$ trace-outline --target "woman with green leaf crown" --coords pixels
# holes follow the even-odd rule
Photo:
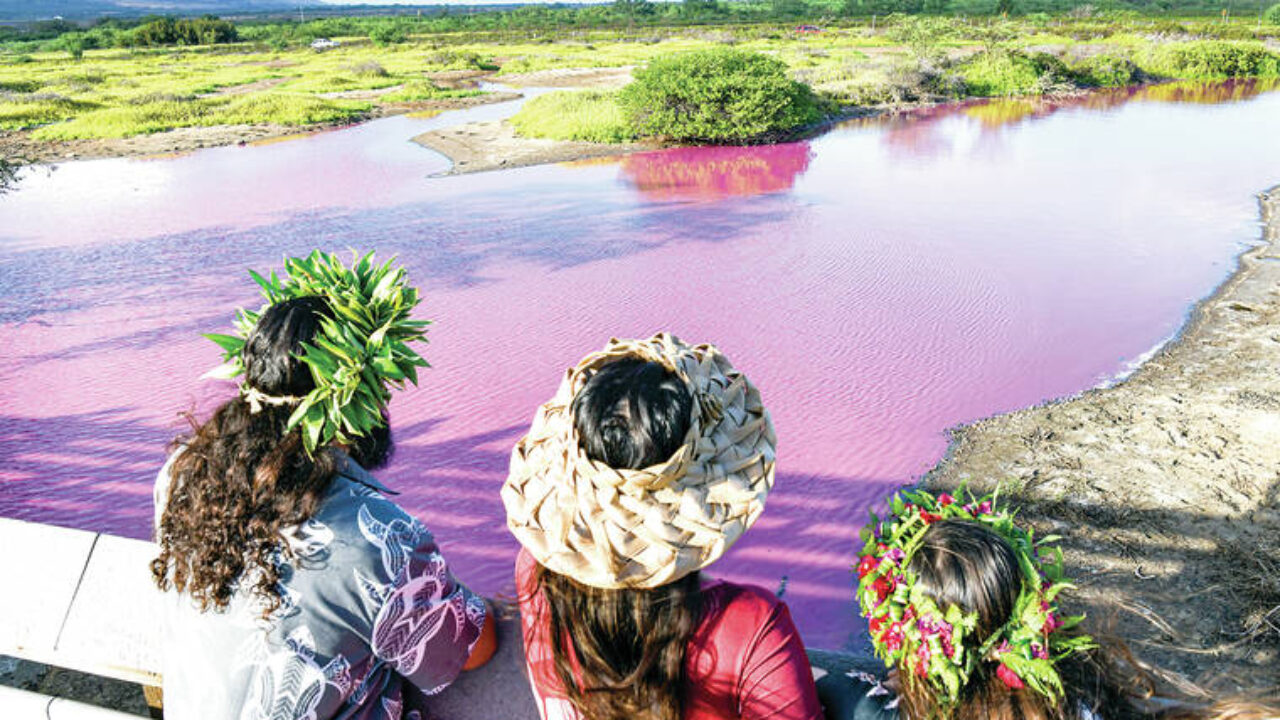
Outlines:
[[[235,335],[208,335],[224,350],[226,362],[209,375],[241,379],[238,394],[177,440],[155,486],[157,558],[150,565],[156,584],[165,591],[163,679],[166,718],[177,719],[395,718],[419,716],[414,705],[448,685],[460,671],[484,663],[495,649],[494,626],[486,602],[454,579],[429,530],[386,497],[392,493],[367,472],[386,463],[392,448],[386,413],[390,386],[401,387],[427,364],[408,344],[423,339],[426,323],[409,317],[419,297],[393,262],[375,265],[372,254],[354,258],[350,268],[335,256],[316,251],[306,258],[285,259],[285,277],[253,275],[268,302],[258,312],[240,311]]]
[[[856,718],[1046,720],[1128,720],[1138,718],[1209,718],[1249,720],[1280,717],[1278,709],[1247,701],[1192,703],[1158,695],[1151,676],[1120,642],[1099,643],[1081,630],[1082,616],[1064,616],[1058,605],[1059,593],[1072,586],[1063,577],[1062,556],[1053,536],[1039,539],[1015,523],[1012,511],[1000,506],[995,495],[975,499],[962,490],[955,496],[914,491],[894,496],[886,519],[873,518],[862,534],[864,545],[857,568],[859,605],[868,622],[874,651],[890,670],[887,681],[855,672],[852,687],[845,678],[829,676],[818,683],[836,716]]]

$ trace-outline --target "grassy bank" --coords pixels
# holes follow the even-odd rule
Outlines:
[[[411,33],[378,43],[368,35],[335,36],[339,46],[321,53],[299,44],[310,37],[299,30],[282,44],[262,32],[242,28],[238,41],[204,46],[58,50],[55,40],[0,43],[0,131],[28,130],[42,140],[125,137],[173,128],[223,124],[309,125],[354,120],[386,106],[434,102],[478,93],[449,79],[469,73],[496,73],[496,79],[533,71],[572,68],[643,66],[656,58],[709,47],[728,47],[761,53],[784,63],[790,76],[810,86],[823,99],[842,106],[866,106],[989,96],[1041,94],[1130,84],[1153,79],[1280,75],[1280,26],[1262,22],[1217,22],[1202,18],[1147,18],[1126,14],[1075,16],[1031,15],[1013,19],[891,15],[886,18],[850,18],[803,33],[792,23],[721,24],[590,28],[551,27],[518,33],[503,29]],[[549,98],[531,104],[517,123],[528,135],[582,139],[622,137],[610,95],[571,99]]]

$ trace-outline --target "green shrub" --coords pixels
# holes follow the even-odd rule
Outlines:
[[[1193,42],[1160,45],[1141,53],[1136,60],[1143,71],[1156,76],[1181,79],[1210,79],[1234,77],[1280,76],[1280,54],[1268,50],[1259,43],[1234,43],[1222,41],[1197,41]]]
[[[1071,72],[1059,58],[1045,53],[1029,54],[1013,50],[995,50],[978,53],[961,65],[959,71],[964,80],[967,93],[974,96],[1007,96],[1042,93],[1073,86]]]
[[[1275,25],[1280,25],[1280,3],[1276,3],[1269,8],[1265,13],[1264,18],[1266,22]]]
[[[441,88],[428,81],[420,80],[407,82],[400,88],[390,93],[381,96],[381,100],[389,102],[413,102],[439,99],[469,97],[483,95],[484,91],[473,89],[447,89]]]
[[[618,100],[630,124],[639,136],[662,137],[681,142],[731,143],[757,140],[766,135],[793,130],[820,120],[823,114],[818,100],[808,85],[789,79],[783,62],[757,53],[729,48],[711,48],[657,58],[633,73],[635,81],[620,91]]]
[[[1075,65],[1071,69],[1080,85],[1088,87],[1124,87],[1138,83],[1141,78],[1141,70],[1130,59],[1107,55],[1097,55],[1085,59]]]
[[[636,138],[614,93],[593,91],[556,91],[529,99],[510,121],[520,135],[528,137],[608,143],[620,143]]]
[[[398,24],[384,23],[373,28],[369,33],[369,39],[377,45],[382,46],[404,42],[407,38],[407,33],[405,29]]]

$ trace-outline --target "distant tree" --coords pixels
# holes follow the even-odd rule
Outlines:
[[[373,27],[369,33],[369,37],[376,45],[383,46],[400,43],[404,42],[407,38],[408,34],[405,28],[398,23],[389,22],[385,22]]]
[[[1274,25],[1280,25],[1280,2],[1271,6],[1266,12],[1264,17],[1267,22]]]

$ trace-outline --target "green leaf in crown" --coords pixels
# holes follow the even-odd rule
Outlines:
[[[407,381],[417,385],[417,368],[430,366],[408,343],[423,341],[428,321],[411,319],[410,314],[420,301],[416,288],[407,285],[405,270],[394,266],[395,258],[376,265],[373,252],[361,256],[354,251],[350,268],[335,255],[316,250],[304,258],[285,258],[283,279],[272,272],[268,277],[249,271],[267,303],[256,312],[239,309],[235,323],[236,335],[205,334],[223,350],[224,363],[204,375],[229,380],[244,373],[242,348],[262,313],[277,302],[314,295],[325,299],[334,315],[323,319],[312,343],[304,344],[301,359],[310,370],[316,388],[303,398],[288,420],[288,430],[299,427],[308,453],[331,442],[347,443],[384,424],[383,411],[390,398],[389,386],[402,389]]]
[[[917,491],[898,492],[889,502],[890,512],[884,520],[871,513],[870,522],[860,533],[864,546],[859,558],[857,597],[863,616],[867,618],[875,652],[890,668],[901,665],[910,674],[926,682],[941,706],[953,706],[980,662],[998,663],[996,675],[1010,688],[1027,687],[1054,700],[1063,697],[1063,686],[1055,663],[1068,656],[1097,646],[1089,636],[1070,632],[1083,616],[1062,617],[1055,602],[1060,591],[1073,586],[1063,580],[1061,549],[1052,544],[1061,538],[1052,535],[1036,541],[1032,531],[1014,523],[1014,512],[1000,506],[996,493],[977,498],[962,487],[955,496]],[[982,642],[973,637],[978,615],[953,605],[943,609],[917,586],[915,576],[908,568],[929,526],[944,519],[981,523],[1005,540],[1013,549],[1022,574],[1022,587],[1009,621]]]

